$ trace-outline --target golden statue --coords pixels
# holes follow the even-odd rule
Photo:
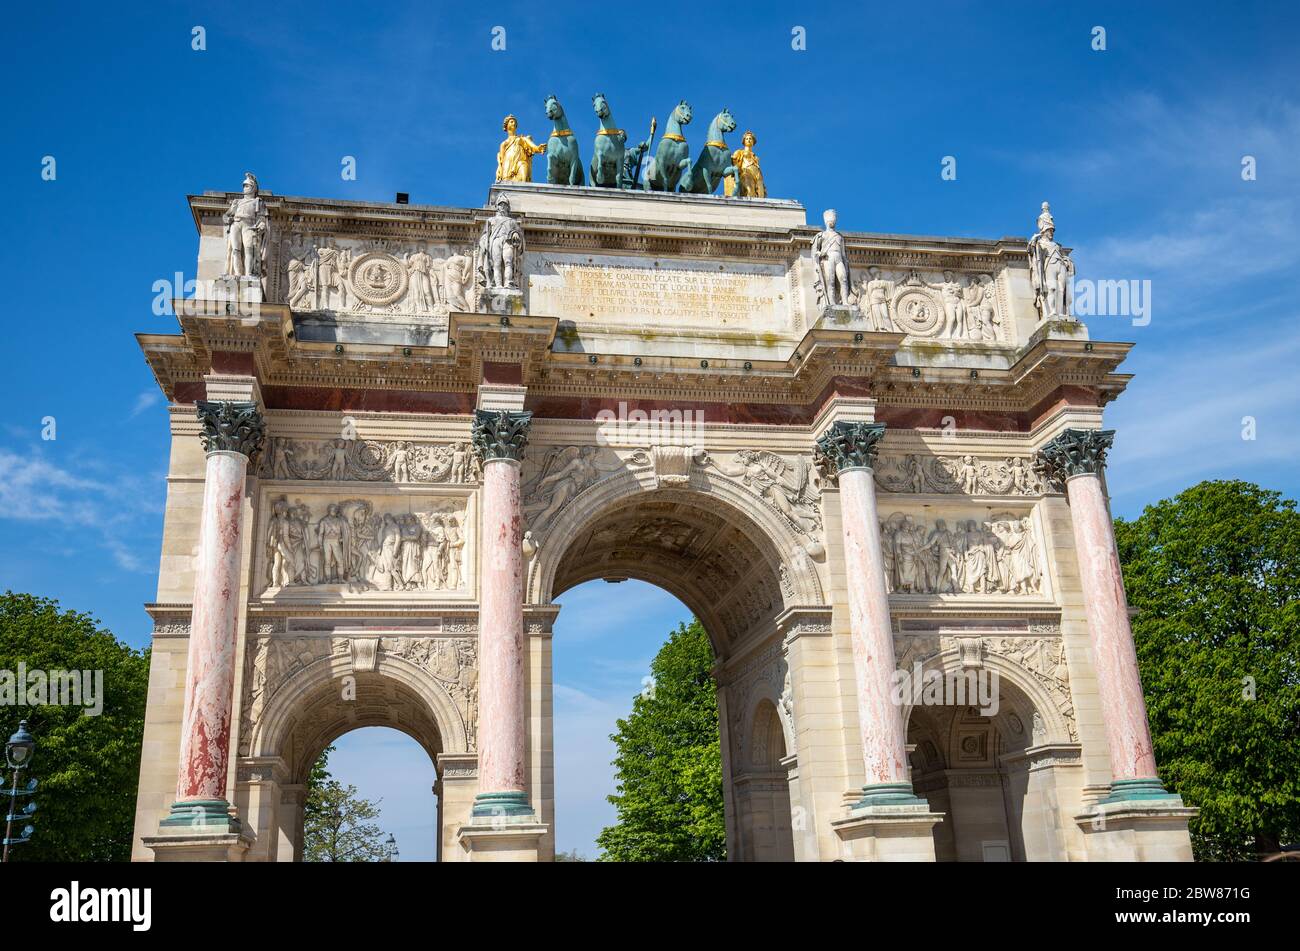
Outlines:
[[[503,121],[503,129],[508,135],[499,148],[496,175],[496,181],[531,182],[531,160],[533,155],[544,153],[547,145],[536,145],[530,137],[517,134],[517,118],[513,115],[508,115]]]
[[[731,158],[732,164],[737,170],[739,178],[739,197],[763,198],[767,197],[759,160],[753,149],[756,144],[756,137],[753,132],[747,130],[742,137],[743,148],[734,151]],[[730,175],[724,181],[724,191],[727,196],[735,196],[737,191],[735,180]]]

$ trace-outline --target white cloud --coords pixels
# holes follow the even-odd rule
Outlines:
[[[85,530],[90,530],[98,544],[122,571],[143,572],[153,570],[147,559],[138,556],[130,544],[145,519],[158,512],[157,486],[137,474],[111,470],[98,459],[80,459],[76,464],[98,477],[90,479],[50,462],[39,448],[20,453],[0,446],[0,518],[29,523],[46,523],[42,528],[29,530],[28,535],[53,546],[70,537],[75,543],[71,553],[84,554]]]
[[[155,389],[146,391],[141,393],[137,396],[128,418],[135,418],[143,412],[161,402],[161,393]]]

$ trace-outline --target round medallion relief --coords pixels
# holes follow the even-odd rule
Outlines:
[[[931,336],[937,334],[944,318],[944,313],[941,305],[936,299],[924,290],[914,287],[905,287],[895,296],[892,309],[894,321],[899,328],[909,334],[920,336]]]
[[[407,290],[408,276],[404,263],[386,252],[372,251],[355,258],[351,268],[350,281],[354,294],[362,301],[372,306],[387,306],[400,300]]]

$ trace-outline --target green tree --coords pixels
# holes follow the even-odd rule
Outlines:
[[[1247,482],[1209,480],[1149,507],[1134,521],[1115,520],[1129,603],[1138,610],[1134,631],[1158,763],[1165,783],[1202,812],[1192,825],[1194,851],[1200,860],[1242,860],[1300,840],[1300,518],[1295,502]]]
[[[634,699],[631,716],[617,721],[618,731],[610,737],[616,743],[617,793],[608,798],[617,808],[618,822],[602,831],[596,842],[603,850],[602,861],[717,861],[725,858],[725,828],[716,688],[711,675],[713,653],[706,632],[696,619],[674,631],[651,663],[652,686]]]
[[[7,738],[25,718],[36,741],[32,764],[23,776],[39,780],[35,831],[30,842],[10,851],[13,861],[126,861],[130,858],[148,682],[149,656],[120,642],[88,614],[61,610],[56,601],[8,591],[0,597],[0,674],[18,690],[23,685],[17,677],[20,662],[30,671],[102,671],[102,709],[98,715],[88,715],[85,705],[0,706],[0,742]],[[6,786],[12,775],[5,770]]]
[[[384,858],[383,830],[373,822],[381,814],[377,804],[360,798],[354,785],[343,786],[328,773],[328,756],[335,748],[329,745],[318,757],[309,775],[304,810],[304,835],[303,858],[305,862],[378,862]]]

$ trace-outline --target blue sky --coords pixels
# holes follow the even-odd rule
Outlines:
[[[801,200],[813,214],[835,205],[845,230],[985,236],[1028,235],[1041,200],[1051,200],[1060,239],[1074,247],[1080,277],[1152,281],[1152,322],[1140,328],[1119,317],[1091,320],[1093,337],[1134,341],[1132,386],[1107,415],[1119,432],[1109,478],[1116,513],[1127,516],[1204,478],[1243,477],[1296,496],[1300,443],[1296,278],[1300,261],[1300,75],[1296,4],[1112,3],[750,4],[700,15],[633,4],[388,4],[313,4],[20,4],[6,16],[4,151],[7,281],[4,373],[0,375],[0,585],[47,595],[96,614],[124,640],[144,645],[149,623],[139,605],[154,598],[167,446],[164,407],[131,334],[175,329],[150,311],[155,281],[193,272],[197,240],[183,196],[207,189],[236,189],[246,169],[273,192],[379,201],[406,190],[414,202],[477,206],[485,200],[504,113],[518,114],[523,132],[544,136],[543,96],[557,93],[581,136],[594,130],[589,96],[605,91],[620,123],[636,135],[683,97],[703,120],[724,106],[756,134],[770,193]],[[670,598],[628,583],[616,599],[597,585],[568,595],[555,643],[561,847],[590,851],[610,771],[591,746],[626,708],[657,645],[683,612]],[[339,178],[343,156],[357,158],[357,180]],[[940,179],[943,156],[957,158],[957,180]],[[205,27],[207,50],[190,49],[193,26]],[[1258,179],[1243,182],[1241,161],[1254,156]],[[807,50],[791,49],[793,27],[806,28]],[[491,50],[493,26],[505,27],[506,50]],[[1090,48],[1095,25],[1106,27],[1106,50]],[[56,180],[41,180],[43,157],[56,159]],[[1242,417],[1255,417],[1257,438],[1242,440]],[[54,417],[57,439],[41,439],[43,418]],[[423,806],[385,803],[404,819]]]

